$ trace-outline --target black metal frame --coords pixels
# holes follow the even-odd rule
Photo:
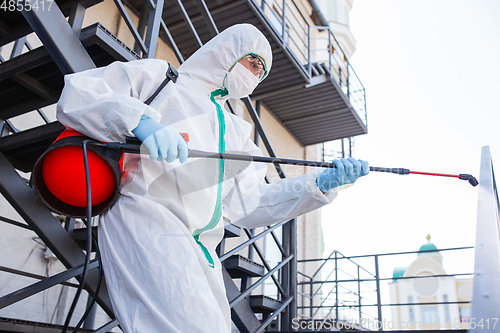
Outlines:
[[[65,230],[41,202],[5,157],[0,152],[0,168],[2,175],[0,182],[0,189],[2,193],[28,224],[1,218],[6,222],[25,228],[33,230],[55,254],[68,270],[0,298],[0,308],[5,307],[58,284],[76,286],[65,281],[73,277],[80,278],[84,254],[70,236],[71,230]],[[272,279],[280,292],[282,305],[262,322],[255,332],[262,332],[287,308],[286,315],[281,318],[281,328],[289,329],[289,323],[294,316],[296,285],[296,253],[295,243],[296,233],[295,220],[283,222],[269,228],[259,235],[253,236],[251,230],[244,230],[250,240],[243,244],[255,250],[265,265],[267,273],[261,278],[232,299],[230,304],[233,309],[268,278]],[[50,11],[24,11],[23,15],[36,33],[53,60],[64,75],[96,67],[78,38],[85,12],[84,7],[77,3],[72,8],[68,23],[57,6]],[[162,11],[156,8],[163,8],[163,0],[147,1],[145,8],[149,11],[145,42],[143,42],[143,31],[139,32],[132,23],[121,0],[113,0],[135,39],[137,47],[142,53],[143,58],[152,57],[155,52],[160,29],[167,37],[178,59],[182,64],[183,58],[164,22],[161,18]],[[267,234],[271,234],[281,250],[284,259],[276,267],[270,267],[265,260],[264,255],[255,242]],[[256,125],[257,130],[271,156],[276,156],[253,105],[248,97],[244,102]],[[212,35],[218,34],[218,30],[203,0],[195,1]],[[114,314],[104,285],[99,295],[98,302],[112,319]],[[177,1],[195,39],[201,47],[201,41],[181,1]],[[93,292],[97,278],[96,270],[90,270],[85,287],[89,293]],[[25,44],[31,50],[30,45],[26,43],[26,37],[16,41],[11,58],[20,55]],[[284,243],[280,245],[274,231],[282,226]],[[115,320],[100,328],[96,332],[103,332],[118,324]],[[44,93],[43,86],[34,86],[46,98],[53,98],[53,92]],[[222,261],[243,246],[238,246],[221,257]],[[280,166],[275,165],[280,177],[286,177]],[[48,120],[41,110],[37,110],[46,124]],[[278,280],[274,274],[278,271],[282,271]],[[248,316],[250,313],[240,313],[239,316]],[[10,125],[9,132],[13,131],[14,127]],[[11,270],[11,273],[23,273]],[[96,266],[94,261],[92,268]]]
[[[383,303],[381,299],[380,288],[381,281],[389,281],[435,277],[445,277],[472,276],[474,273],[466,273],[439,275],[433,275],[418,277],[391,277],[383,278],[380,276],[379,263],[379,258],[389,256],[412,254],[421,254],[421,251],[416,251],[378,254],[351,256],[347,257],[335,250],[326,259],[315,259],[299,260],[298,263],[306,263],[320,262],[322,263],[311,277],[299,271],[298,274],[303,277],[302,281],[298,282],[298,286],[303,290],[299,294],[302,300],[302,304],[296,308],[300,311],[299,317],[314,321],[319,321],[318,331],[321,329],[329,318],[331,312],[335,311],[334,321],[339,323],[343,320],[339,318],[339,309],[346,308],[357,308],[360,322],[364,316],[374,320],[378,323],[383,323],[384,319],[382,315],[382,307],[417,305],[460,304],[471,304],[471,302],[458,301],[454,302],[412,303]],[[353,304],[344,304],[344,300],[339,298],[340,293],[339,289],[343,289],[349,294],[357,296],[357,303]],[[373,258],[374,268],[374,272],[371,272],[358,264],[355,259]],[[357,271],[357,276],[353,276],[339,267],[339,262],[347,261],[356,267]],[[323,293],[321,304],[315,305],[314,301],[316,296],[322,292],[322,287],[329,284],[334,284],[326,296]],[[427,253],[473,249],[475,247],[459,247],[425,251]],[[364,284],[372,292],[376,293],[376,301],[371,300],[366,291],[361,291],[361,284]],[[370,308],[377,307],[377,316],[374,317],[362,311],[362,308]],[[357,290],[350,290],[341,285],[345,283],[357,283]],[[322,318],[316,320],[316,316],[321,309],[329,310],[328,314]],[[335,300],[333,305],[324,305],[325,302],[331,294],[335,294]],[[332,270],[325,272],[325,265],[332,260],[335,267]],[[339,279],[339,271],[352,278],[350,279]],[[370,277],[367,278],[361,277],[361,270]],[[309,287],[309,293],[305,292],[305,286]],[[326,276],[326,278],[317,279],[320,275]],[[351,327],[354,329],[365,329],[362,327]],[[309,315],[305,314],[304,310],[309,310]],[[366,283],[375,283],[374,287]],[[334,274],[334,278],[330,279],[331,274]],[[304,301],[307,299],[309,304]]]

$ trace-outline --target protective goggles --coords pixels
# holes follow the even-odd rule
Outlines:
[[[253,73],[261,80],[267,73],[266,67],[265,66],[262,60],[258,55],[252,53],[248,53],[244,58],[248,61],[249,61],[253,69]]]

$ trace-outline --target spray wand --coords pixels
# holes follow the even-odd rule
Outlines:
[[[335,163],[289,159],[273,157],[256,156],[243,154],[223,153],[207,152],[198,150],[188,149],[188,158],[210,158],[230,160],[271,163],[276,164],[284,164],[306,166],[332,168],[336,168]],[[413,174],[457,178],[462,180],[466,180],[473,186],[477,186],[478,182],[476,178],[469,174],[460,174],[458,175],[426,172],[412,171],[408,169],[400,168],[387,168],[370,166],[370,171],[375,172],[393,173],[394,174],[404,175]],[[133,143],[108,143],[107,146],[111,149],[117,149],[126,153],[141,153],[140,145]]]

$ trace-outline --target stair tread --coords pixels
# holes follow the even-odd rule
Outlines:
[[[224,236],[226,238],[240,237],[241,233],[241,228],[235,225],[230,223],[230,221],[225,218],[224,219],[224,227],[225,231]]]
[[[33,31],[32,29],[19,11],[0,10],[0,22],[2,22],[2,26],[1,30],[4,34],[2,32],[0,39],[0,47],[27,35]],[[65,17],[69,16],[71,8],[74,1],[70,0],[56,0],[55,2]],[[81,0],[80,3],[86,8],[88,8],[103,1],[104,0]]]
[[[71,236],[82,250],[86,249],[87,235],[87,228],[85,227],[83,228],[74,229],[72,233],[71,232]],[[97,226],[93,226],[92,229],[96,236],[97,234],[97,230],[98,230]],[[92,252],[96,252],[96,248],[94,243],[92,243]],[[97,243],[97,238],[96,241]]]
[[[282,304],[282,302],[276,299],[263,295],[251,295],[250,298],[250,305],[255,312],[271,312],[277,310]]]
[[[227,269],[232,278],[240,278],[245,275],[248,275],[254,277],[259,277],[264,275],[265,271],[264,266],[261,265],[253,261],[238,254],[237,254],[230,257],[223,262],[224,267]]]
[[[65,129],[63,125],[57,122],[47,124],[0,138],[0,150],[7,158],[15,168],[24,172],[31,172],[35,163],[38,158],[48,147],[63,131]]]
[[[0,92],[0,119],[7,119],[54,103],[58,100],[64,84],[64,77],[57,67],[43,46],[0,64]],[[15,168],[24,172],[30,172],[39,156],[43,153],[64,129],[60,123],[54,122],[0,138],[0,150],[8,158]],[[139,59],[139,56],[113,35],[99,23],[95,23],[83,29],[80,36],[90,54],[98,66],[105,66],[117,60],[124,61]],[[42,85],[46,96],[33,92],[21,84],[18,77],[20,73]]]
[[[64,85],[64,77],[46,50],[42,46],[6,61],[0,65],[0,99],[2,103],[0,107],[0,118],[6,119],[53,104],[58,100]],[[82,29],[80,37],[90,55],[98,67],[104,66],[116,61],[127,61],[139,59],[140,57],[99,23],[95,23]]]

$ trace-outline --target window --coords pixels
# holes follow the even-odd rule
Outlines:
[[[325,17],[327,21],[329,21],[338,22],[337,11],[337,0],[326,0],[325,11]]]
[[[469,322],[470,320],[470,306],[461,306],[463,307],[459,307],[460,321],[463,322]]]
[[[411,322],[415,322],[414,306],[412,305],[410,305],[409,308],[409,321]],[[413,303],[413,298],[412,296],[408,296],[408,303]]]
[[[439,322],[438,311],[437,306],[422,306],[421,309],[421,321],[425,323],[432,324],[438,322]]]
[[[445,316],[445,323],[449,322],[450,320],[449,304],[444,304]],[[443,295],[443,302],[448,302],[448,297],[447,295]]]

